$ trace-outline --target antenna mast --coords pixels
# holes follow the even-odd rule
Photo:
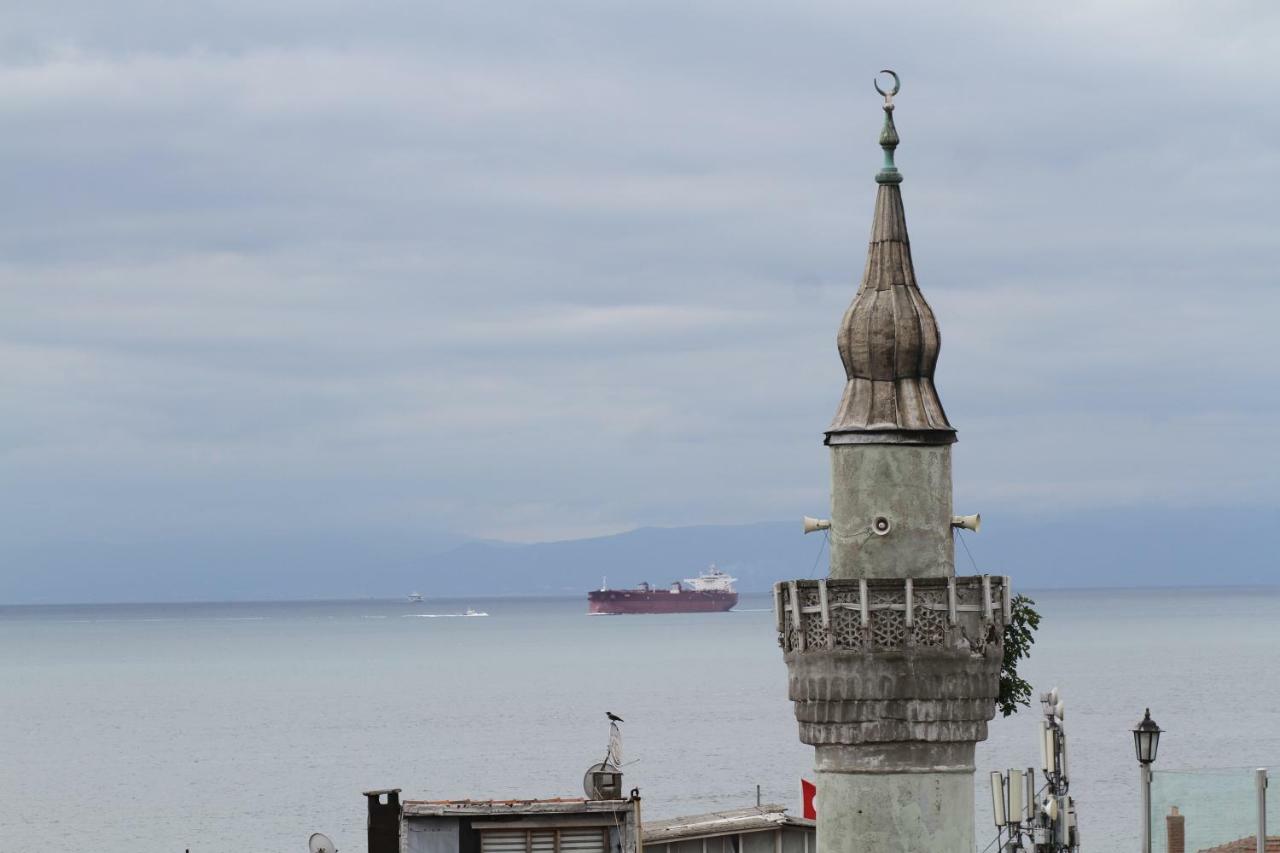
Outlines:
[[[1009,853],[1016,851],[1033,851],[1037,853],[1079,853],[1080,843],[1076,806],[1069,792],[1069,775],[1064,720],[1064,704],[1056,687],[1040,696],[1043,715],[1039,728],[1040,738],[1041,766],[1045,779],[1044,785],[1037,791],[1033,767],[1026,770],[991,771],[993,816],[997,831],[996,843],[1005,840],[997,849]]]

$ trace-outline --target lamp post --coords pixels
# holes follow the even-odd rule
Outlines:
[[[1156,759],[1160,736],[1162,731],[1152,718],[1148,707],[1143,718],[1132,731],[1134,737],[1135,753],[1141,768],[1142,806],[1143,815],[1142,838],[1142,853],[1151,853],[1152,848],[1151,835],[1151,781],[1152,775],[1151,766]]]

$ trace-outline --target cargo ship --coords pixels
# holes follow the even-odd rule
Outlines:
[[[732,586],[736,580],[713,565],[697,577],[674,582],[666,589],[655,589],[646,582],[635,588],[619,590],[609,589],[606,580],[601,589],[588,592],[589,614],[640,614],[663,613],[716,612],[728,611],[738,603],[738,595]]]

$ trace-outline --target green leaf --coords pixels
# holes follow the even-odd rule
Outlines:
[[[1035,632],[1040,624],[1040,615],[1033,607],[1035,601],[1020,593],[1012,598],[1010,619],[1003,629],[1003,656],[1000,680],[1000,690],[997,703],[1002,714],[1007,717],[1013,714],[1021,707],[1029,707],[1032,694],[1032,685],[1018,675],[1018,662],[1029,657],[1031,648],[1035,641]]]

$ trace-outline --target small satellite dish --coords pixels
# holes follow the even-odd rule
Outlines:
[[[316,832],[309,837],[308,845],[310,853],[337,853],[337,849],[332,840],[324,834]]]
[[[592,800],[621,799],[621,787],[622,773],[618,767],[610,763],[602,762],[590,766],[584,775],[583,786],[587,798]]]

